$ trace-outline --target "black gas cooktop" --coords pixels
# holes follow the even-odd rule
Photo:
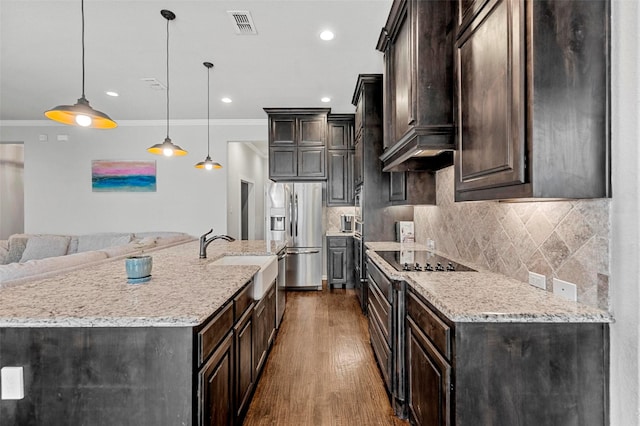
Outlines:
[[[425,250],[400,250],[396,251],[376,251],[376,253],[397,270],[402,271],[439,272],[451,272],[460,271],[467,272],[475,270],[429,251]]]

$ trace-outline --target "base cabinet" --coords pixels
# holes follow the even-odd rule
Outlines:
[[[329,236],[327,239],[327,276],[329,288],[341,287],[350,288],[354,288],[355,270],[353,264],[354,255],[353,252],[353,238],[349,236]]]
[[[275,338],[276,330],[276,302],[275,298],[276,290],[276,284],[275,280],[270,289],[265,294],[262,299],[257,302],[254,309],[254,322],[256,330],[256,335],[254,345],[254,376],[257,380],[264,366],[271,346]]]
[[[233,334],[229,333],[199,374],[199,391],[200,397],[198,410],[199,410],[199,424],[205,426],[219,426],[217,425],[233,426],[235,417],[233,408],[232,399],[234,380],[234,348],[233,344],[234,340]]]
[[[446,425],[472,426],[481,425],[608,425],[609,341],[609,329],[607,323],[564,323],[452,322],[409,286],[406,295],[406,342],[408,415],[412,424],[425,426]]]

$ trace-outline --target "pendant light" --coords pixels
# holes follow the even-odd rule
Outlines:
[[[196,168],[210,170],[223,168],[219,163],[212,161],[210,154],[210,73],[211,69],[214,65],[210,62],[204,62],[203,64],[207,69],[207,155],[204,161],[200,162],[195,165]]]
[[[52,120],[63,124],[102,129],[108,129],[117,127],[117,123],[110,118],[107,114],[93,109],[90,105],[85,96],[85,57],[84,53],[85,49],[84,34],[84,0],[81,0],[82,32],[82,95],[75,105],[60,105],[44,113],[46,117]]]
[[[167,54],[166,56],[167,60],[166,70],[167,80],[166,100],[167,104],[166,106],[167,116],[167,135],[163,143],[155,144],[146,150],[152,154],[163,155],[168,157],[173,156],[182,156],[187,154],[187,152],[177,145],[173,144],[169,136],[169,57],[169,22],[175,19],[176,15],[172,12],[168,10],[161,10],[161,14],[167,21],[167,50],[166,48]]]

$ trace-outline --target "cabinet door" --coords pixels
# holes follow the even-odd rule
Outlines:
[[[348,149],[353,148],[353,121],[345,120],[333,120],[329,119],[328,124],[328,149]]]
[[[326,151],[324,147],[305,146],[298,148],[297,157],[297,163],[298,177],[326,178],[325,167],[326,158],[325,157]]]
[[[344,205],[353,205],[353,197],[351,188],[354,185],[350,182],[351,178],[351,167],[350,160],[352,161],[353,157],[348,150],[329,150],[328,156],[327,206]]]
[[[410,419],[419,425],[446,426],[451,425],[451,367],[443,357],[437,351],[415,323],[409,317],[407,321],[407,354],[408,400]]]
[[[277,145],[287,145],[291,146],[295,145],[296,137],[296,120],[295,116],[273,116],[269,118],[270,126],[269,142],[270,146]]]
[[[525,183],[525,112],[524,19],[523,0],[495,0],[486,6],[461,35],[456,45],[457,55],[456,61],[458,86],[459,120],[459,149],[456,153],[456,192]]]
[[[266,356],[268,347],[267,315],[268,315],[266,303],[268,301],[264,298],[256,303],[254,310],[254,316],[253,321],[255,330],[254,349],[254,370],[255,368],[254,376],[257,378],[266,360]]]
[[[254,384],[253,344],[255,337],[255,332],[253,320],[253,309],[249,309],[240,320],[235,327],[235,336],[236,340],[235,344],[236,360],[236,381],[235,408],[236,420],[240,425],[249,406],[250,398]]]
[[[353,180],[354,188],[359,185],[363,182],[363,152],[362,133],[356,137],[354,145],[355,147],[354,151],[353,168]]]
[[[198,404],[199,426],[208,426],[233,425],[234,421],[233,400],[234,369],[233,334],[230,332],[198,374],[199,398]]]
[[[413,62],[411,52],[411,20],[408,12],[411,2],[407,1],[404,6],[398,29],[396,34],[390,45],[389,57],[390,61],[389,66],[391,71],[389,84],[392,91],[391,96],[391,130],[393,137],[393,144],[400,140],[408,130],[410,125],[414,123],[414,119],[412,109],[413,96],[412,91],[412,82]]]
[[[271,347],[275,339],[276,331],[276,321],[277,309],[276,302],[277,282],[268,292],[265,297],[267,301],[265,310],[266,312],[266,321],[265,319],[266,329],[265,327],[267,338],[267,350]]]
[[[345,285],[347,281],[346,271],[347,257],[347,247],[329,247],[328,269],[328,278],[330,287],[340,286],[341,287]]]
[[[390,176],[390,188],[389,201],[406,201],[406,176],[405,172],[391,172],[389,176]]]
[[[298,145],[301,146],[308,145],[325,146],[326,140],[326,132],[327,122],[326,115],[312,115],[308,116],[301,116],[297,118],[298,132]]]
[[[296,177],[298,168],[297,159],[297,149],[293,147],[273,147],[269,149],[269,174],[270,178],[279,178]]]

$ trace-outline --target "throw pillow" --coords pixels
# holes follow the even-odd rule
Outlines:
[[[46,235],[48,236],[33,236],[28,239],[25,249],[20,260],[21,263],[35,259],[42,259],[46,258],[66,255],[69,245],[70,237],[64,236]]]
[[[26,247],[29,236],[24,234],[14,234],[9,237],[9,248],[5,261],[6,264],[15,263],[19,262]]]
[[[8,253],[8,240],[3,240],[1,241],[0,242],[0,265],[5,264],[5,260]]]

